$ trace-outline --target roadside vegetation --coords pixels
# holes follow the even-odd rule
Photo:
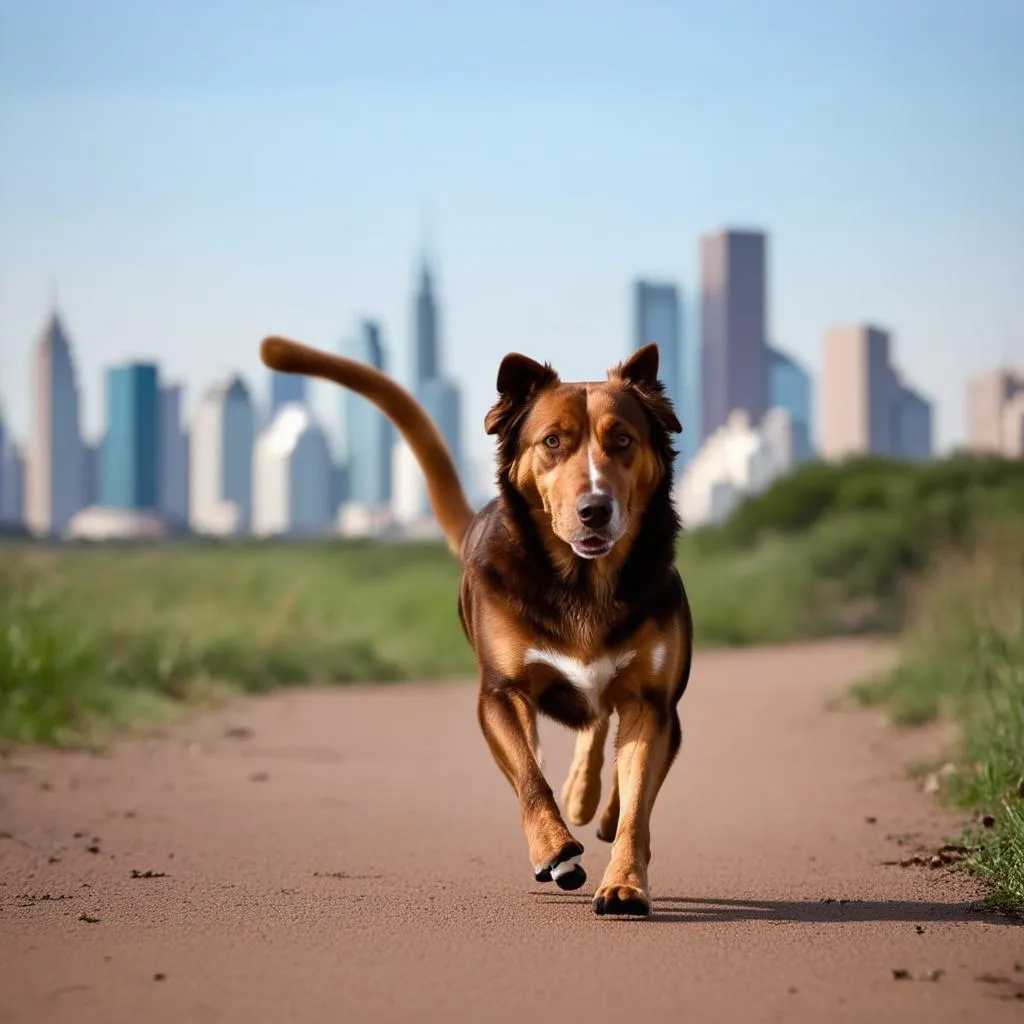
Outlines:
[[[862,704],[883,706],[897,724],[915,726],[942,717],[957,724],[960,740],[952,764],[956,771],[937,773],[942,798],[954,807],[973,812],[976,823],[967,830],[963,843],[971,852],[967,867],[993,883],[990,903],[1024,913],[1024,520],[1008,519],[991,524],[968,550],[950,554],[918,590],[918,602],[902,643],[898,662],[890,672],[857,685],[852,693]]]
[[[177,542],[158,546],[62,546],[0,542],[0,740],[62,744],[83,742],[129,723],[161,719],[186,706],[238,692],[256,692],[305,683],[381,682],[465,676],[475,668],[456,613],[459,568],[440,543],[380,544],[334,540],[295,544]],[[950,552],[972,550],[985,524],[998,517],[1024,524],[1024,465],[1003,460],[958,457],[921,467],[872,458],[806,466],[740,507],[726,525],[685,534],[678,557],[694,609],[697,641],[701,646],[770,643],[851,633],[893,633],[903,628],[916,583]]]

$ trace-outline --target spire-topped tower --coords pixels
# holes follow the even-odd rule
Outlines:
[[[29,525],[37,534],[60,534],[84,504],[85,493],[84,451],[80,428],[79,396],[76,369],[71,346],[54,301],[46,322],[36,341],[32,362],[32,422],[27,463],[26,514]]]
[[[434,280],[427,225],[427,215],[424,211],[424,238],[419,269],[417,288],[414,303],[412,360],[412,389],[415,394],[420,395],[426,382],[440,376],[441,370],[438,309],[434,289]]]

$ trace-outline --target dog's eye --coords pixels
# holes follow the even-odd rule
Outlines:
[[[630,435],[623,433],[617,435],[614,442],[616,448],[623,449],[629,447],[632,443],[632,439]]]
[[[544,438],[544,444],[551,449],[557,449],[560,445],[560,440],[559,435],[553,433]]]

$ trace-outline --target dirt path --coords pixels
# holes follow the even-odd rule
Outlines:
[[[154,740],[124,744],[107,756],[30,754],[0,765],[0,1021],[23,1024],[431,1021],[770,1021],[1024,1021],[1024,931],[1006,919],[972,911],[975,886],[944,871],[883,865],[921,843],[940,843],[953,826],[906,777],[902,765],[912,750],[872,715],[828,713],[824,700],[851,678],[882,663],[882,649],[865,644],[835,643],[798,648],[699,655],[684,706],[684,752],[661,794],[654,818],[654,916],[647,921],[598,919],[588,903],[609,855],[589,826],[579,831],[590,881],[576,894],[533,883],[512,794],[491,761],[475,724],[473,688],[462,685],[293,693],[243,703]],[[569,759],[568,737],[551,727],[541,733],[557,793]]]

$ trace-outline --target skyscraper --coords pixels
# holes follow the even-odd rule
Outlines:
[[[809,460],[813,456],[812,433],[812,392],[810,372],[793,357],[777,348],[768,347],[769,408],[782,408],[788,413],[793,439],[793,456],[796,463]]]
[[[461,459],[462,446],[461,439],[461,393],[455,382],[443,377],[437,377],[424,382],[421,389],[420,398],[423,406],[437,426],[444,439],[458,472],[462,472]]]
[[[653,341],[659,348],[659,375],[686,431],[691,414],[684,399],[684,346],[680,296],[676,285],[668,283],[656,283],[638,279],[634,284],[633,319],[633,351]],[[685,463],[683,445],[676,445],[680,452],[677,467]]]
[[[725,422],[734,409],[744,409],[752,422],[759,422],[765,411],[768,397],[766,346],[767,328],[766,290],[766,235],[757,231],[726,230],[700,238],[701,301],[701,435],[704,439]]]
[[[461,472],[461,397],[458,385],[444,375],[441,342],[439,305],[435,296],[433,278],[428,260],[424,258],[421,267],[419,282],[414,301],[413,378],[413,393],[435,421],[446,443],[457,470]],[[432,513],[421,476],[418,504],[425,516]]]
[[[270,369],[269,373],[270,383],[270,390],[268,416],[268,423],[273,421],[277,413],[284,405],[294,403],[303,404],[307,402],[308,390],[308,378],[295,374],[281,373]]]
[[[264,536],[306,535],[327,532],[333,527],[331,502],[334,483],[330,453],[326,437],[307,407],[300,403],[293,403],[281,407],[272,421],[262,432],[256,444],[254,469],[253,533]]]
[[[14,437],[8,431],[0,444],[0,524],[22,526],[25,520],[24,505],[25,462],[21,451]]]
[[[929,459],[932,453],[932,404],[905,384],[891,361],[889,333],[872,325],[832,328],[826,333],[822,366],[822,454],[829,459],[840,459],[848,455],[869,453],[916,460]]]
[[[433,279],[428,261],[424,258],[421,266],[418,286],[414,300],[414,326],[412,378],[412,392],[418,396],[422,383],[440,375],[439,331],[439,313],[433,289]]]
[[[62,533],[84,504],[84,482],[83,447],[80,427],[79,394],[71,346],[59,316],[54,309],[37,340],[33,356],[31,390],[33,406],[26,467],[26,521],[32,531],[41,535]]]
[[[188,521],[189,499],[189,438],[183,423],[184,386],[180,384],[169,384],[160,389],[158,508],[162,515],[172,523],[183,524]]]
[[[976,375],[969,380],[967,386],[966,417],[967,447],[974,452],[1020,458],[1024,453],[1024,439],[1021,422],[1024,415],[1024,371],[1002,369]]]
[[[347,475],[347,500],[371,509],[386,507],[391,500],[391,460],[395,437],[391,423],[368,399],[346,389],[341,396],[344,425]],[[365,318],[343,344],[343,355],[386,372],[386,357],[379,323]]]
[[[0,524],[10,526],[23,524],[24,519],[24,465],[20,450],[12,433],[6,423],[0,408]]]
[[[251,526],[253,449],[254,445],[254,410],[249,388],[238,375],[230,375],[207,391],[200,402],[193,420],[189,443],[189,515],[191,528],[198,533],[224,535],[248,532]]]
[[[150,363],[128,363],[108,369],[106,377],[106,430],[102,442],[100,466],[100,505],[124,509],[156,510],[158,506],[159,440],[160,405],[157,365]]]

